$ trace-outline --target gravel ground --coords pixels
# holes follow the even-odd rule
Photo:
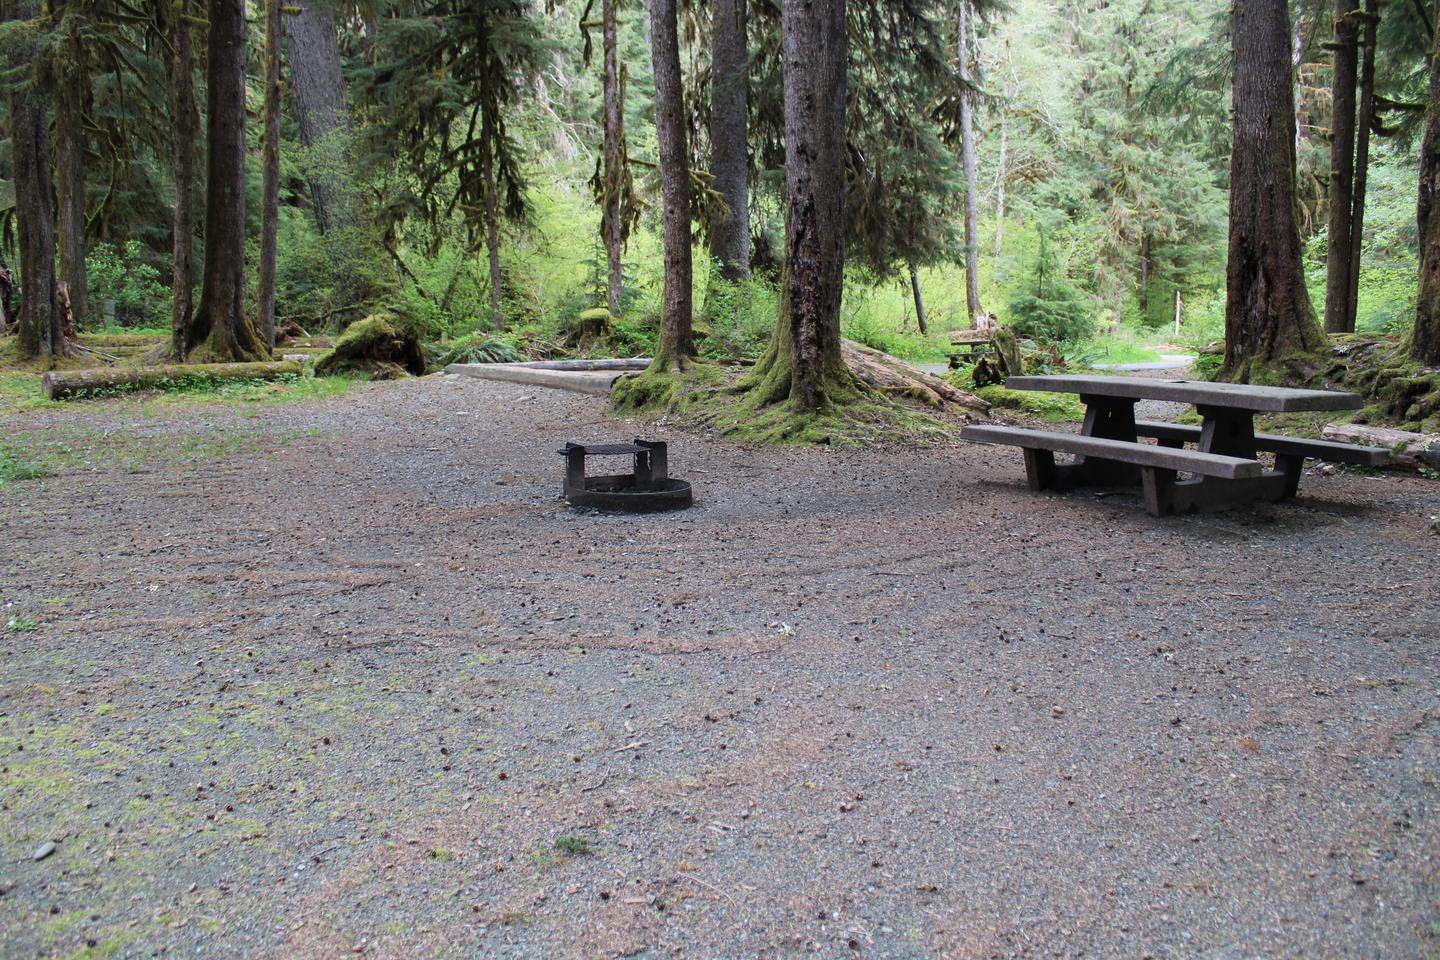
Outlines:
[[[442,377],[358,388],[346,397],[286,407],[195,406],[141,418],[133,398],[0,419],[6,433],[70,429],[201,441],[245,429],[255,440],[204,459],[81,469],[0,489],[0,600],[39,628],[6,632],[0,662],[0,953],[7,957],[982,957],[1420,957],[1440,953],[1436,553],[1440,484],[1409,476],[1307,475],[1298,501],[1218,515],[1154,519],[1133,498],[1029,493],[1017,451],[961,445],[800,450],[739,448],[667,424],[616,422],[593,397]],[[569,512],[558,501],[561,442],[638,434],[669,438],[673,473],[695,482],[698,506],[682,514],[631,519]]]

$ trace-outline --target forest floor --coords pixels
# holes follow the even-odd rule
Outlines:
[[[0,414],[11,461],[63,446],[52,475],[0,485],[0,849],[0,953],[7,957],[951,957],[1421,957],[1440,952],[1440,610],[1434,581],[1440,484],[1410,475],[1307,474],[1297,501],[1216,515],[1153,519],[1134,498],[1031,494],[1016,451],[959,444],[790,449],[739,447],[666,422],[617,422],[595,397],[441,375],[275,405],[116,398]],[[697,507],[682,514],[629,518],[570,512],[558,500],[563,440],[666,437],[674,474],[695,483]]]

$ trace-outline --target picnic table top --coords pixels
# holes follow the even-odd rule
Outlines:
[[[1120,398],[1158,400],[1268,412],[1326,411],[1360,409],[1363,399],[1357,394],[1347,392],[1197,381],[1156,379],[1140,377],[1082,375],[1053,375],[1049,376],[1014,376],[1005,381],[1010,389],[1076,393]]]

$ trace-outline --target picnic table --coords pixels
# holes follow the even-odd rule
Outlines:
[[[1066,491],[1077,487],[1142,488],[1148,512],[1157,516],[1199,510],[1217,510],[1256,500],[1276,501],[1296,495],[1305,458],[1375,466],[1386,462],[1386,450],[1254,432],[1255,414],[1358,409],[1362,397],[1347,392],[1121,376],[1061,375],[1011,377],[1007,384],[1011,389],[1077,393],[1087,408],[1081,433],[1075,434],[993,425],[971,425],[962,430],[962,440],[1022,447],[1030,488]],[[1137,420],[1134,407],[1142,398],[1193,404],[1202,419],[1200,426]],[[1268,469],[1257,459],[1260,452],[1274,453],[1275,469]],[[1056,452],[1076,455],[1073,463],[1056,464]]]

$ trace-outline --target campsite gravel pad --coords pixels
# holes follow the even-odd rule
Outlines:
[[[1133,498],[1030,493],[1013,452],[957,444],[918,449],[750,449],[652,422],[617,423],[595,397],[440,376],[358,388],[342,398],[284,407],[199,406],[141,420],[134,397],[9,417],[0,426],[11,437],[63,424],[216,438],[242,427],[268,437],[200,460],[69,471],[0,489],[4,641],[0,656],[0,953],[7,957],[990,957],[1416,957],[1440,952],[1436,540],[1440,485],[1417,477],[1307,476],[1299,501],[1221,515],[1152,519]],[[635,434],[670,440],[672,469],[695,482],[697,507],[677,516],[615,517],[564,510],[551,451],[566,439]]]

